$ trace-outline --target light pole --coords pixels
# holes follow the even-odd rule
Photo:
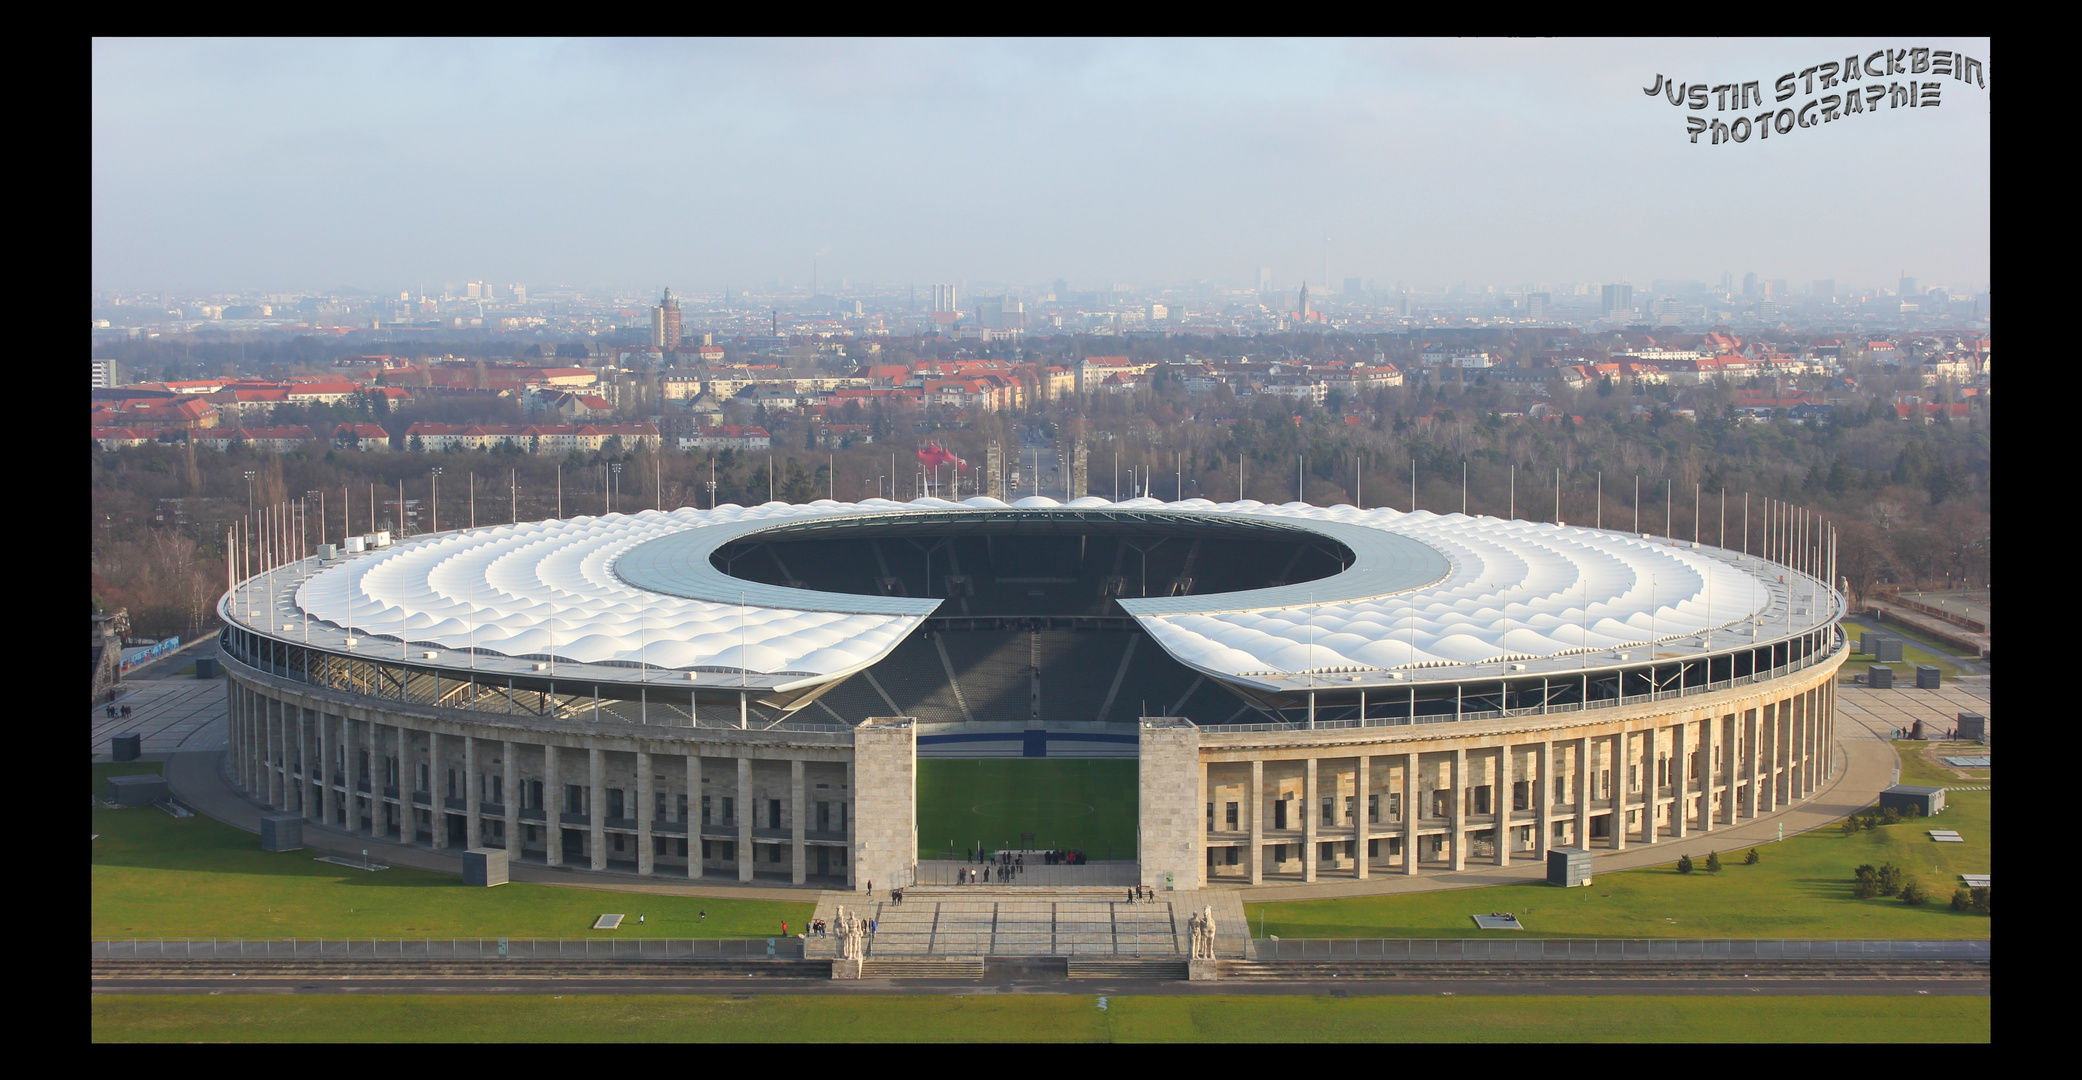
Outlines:
[[[430,468],[431,482],[430,532],[438,532],[438,479],[443,470],[440,466]]]
[[[609,498],[609,513],[614,512],[614,496],[623,467],[622,463],[616,462],[610,465],[611,472]]]

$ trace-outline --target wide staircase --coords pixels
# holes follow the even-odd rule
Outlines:
[[[1213,907],[1217,921],[1217,953],[1242,960],[1251,952],[1239,894],[1229,890],[1161,893],[1151,902],[1132,901],[1126,888],[964,886],[941,888],[913,886],[900,905],[881,892],[871,901],[856,893],[824,892],[812,919],[834,926],[842,910],[877,924],[863,959],[863,978],[956,978],[1185,979],[1190,948],[1188,921],[1196,913]],[[837,958],[837,938],[813,936],[805,940],[806,959]]]

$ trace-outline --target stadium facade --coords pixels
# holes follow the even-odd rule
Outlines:
[[[393,543],[379,533],[315,552],[292,551],[232,587],[220,605],[233,725],[232,778],[254,798],[324,828],[440,849],[503,847],[522,861],[698,879],[708,875],[854,888],[910,881],[918,856],[914,777],[921,746],[973,745],[1018,754],[1132,752],[1140,758],[1139,876],[1155,887],[1325,880],[1539,858],[1551,847],[1651,845],[1766,815],[1811,796],[1835,769],[1833,676],[1846,654],[1827,534],[1790,519],[1770,525],[1768,550],[1748,555],[1678,539],[1495,518],[1287,504],[981,498],[688,509],[456,530]]]

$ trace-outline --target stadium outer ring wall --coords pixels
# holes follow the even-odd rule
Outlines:
[[[227,775],[255,801],[349,838],[450,848],[505,847],[556,865],[694,881],[716,877],[858,889],[911,881],[916,863],[916,720],[877,717],[850,731],[679,728],[468,711],[382,697],[383,665],[371,661],[375,694],[308,684],[239,645],[295,646],[220,609],[230,624],[222,637],[232,726]],[[1206,731],[1181,718],[1146,718],[1140,725],[1138,852],[1143,883],[1159,888],[1308,882],[1463,869],[1472,862],[1541,859],[1554,847],[1585,846],[1608,850],[1681,838],[1775,813],[1812,796],[1837,772],[1834,681],[1849,644],[1829,626],[1820,655],[1743,686],[1593,710],[1382,727],[1310,730]]]

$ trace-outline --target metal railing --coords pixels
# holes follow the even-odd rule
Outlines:
[[[1596,700],[1511,709],[1376,717],[1362,719],[1318,720],[1312,730],[1334,730],[1448,723],[1578,712],[1638,705],[1697,696],[1772,681],[1825,662],[1849,645],[1840,635],[1836,642],[1803,658],[1763,671],[1707,683]],[[1198,725],[1202,734],[1254,733],[1311,730],[1306,722],[1271,722],[1250,724],[1220,724]]]
[[[1478,939],[1290,939],[1260,938],[1253,942],[1257,960],[1385,959],[1417,961],[1477,959],[1508,960],[1598,960],[1653,961],[1691,959],[1867,959],[1990,960],[1990,940],[1930,941],[1902,940],[1786,939],[1592,939],[1566,938]]]
[[[605,938],[561,939],[517,938],[464,938],[430,939],[389,938],[187,939],[171,938],[91,939],[93,959],[411,959],[496,960],[502,958],[580,960],[802,959],[803,940],[791,937],[743,939]]]

